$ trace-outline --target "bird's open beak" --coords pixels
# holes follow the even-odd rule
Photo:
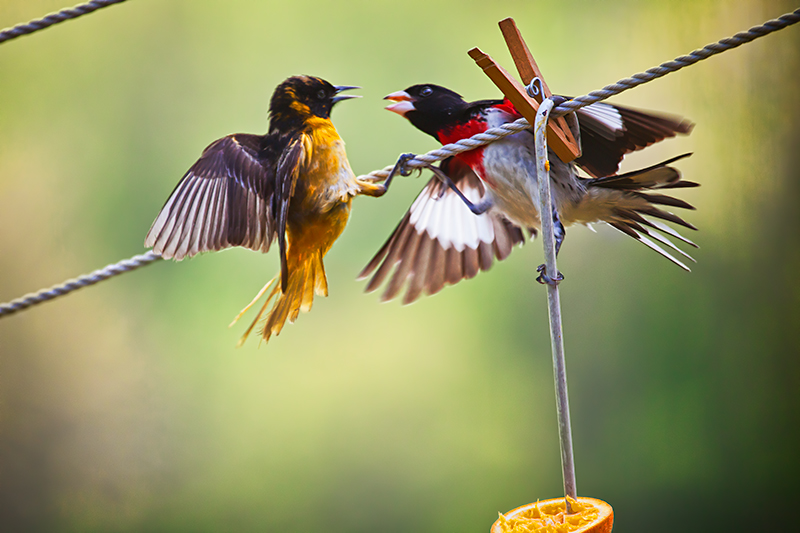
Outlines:
[[[333,104],[343,100],[355,98],[360,98],[362,95],[338,95],[339,92],[356,89],[361,89],[361,87],[355,86],[333,86],[337,94],[332,100]]]
[[[385,109],[403,116],[408,112],[416,109],[409,94],[405,91],[397,91],[384,97],[384,100],[390,100],[397,103],[387,106]]]

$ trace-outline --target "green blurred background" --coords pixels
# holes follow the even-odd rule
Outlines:
[[[524,247],[491,271],[410,306],[380,303],[353,279],[392,229],[425,180],[407,178],[384,199],[357,198],[348,228],[326,259],[331,294],[266,346],[233,347],[246,325],[225,326],[278,269],[277,257],[238,250],[156,265],[0,321],[0,527],[18,531],[487,531],[499,511],[561,494],[561,480],[545,293],[533,280],[542,255],[539,240]],[[382,95],[420,82],[439,82],[475,100],[499,94],[465,53],[475,45],[512,68],[496,22],[514,16],[553,89],[579,95],[796,8],[792,3],[773,1],[568,2],[474,1],[454,2],[134,0],[0,46],[0,302],[142,252],[144,234],[174,185],[209,142],[230,132],[265,132],[267,101],[276,83],[301,72],[363,87],[363,99],[337,106],[333,116],[357,174],[384,167],[402,152],[432,150],[436,143],[383,109]],[[784,524],[798,498],[800,363],[800,186],[800,27],[793,27],[618,97],[615,102],[684,115],[698,123],[692,136],[668,141],[625,160],[627,171],[690,150],[695,156],[679,164],[686,177],[704,186],[680,194],[699,208],[687,217],[700,228],[694,271],[689,275],[611,228],[571,228],[559,264],[567,277],[562,293],[579,494],[605,499],[616,508],[616,531],[757,531]],[[0,28],[65,7],[61,0],[2,0]]]

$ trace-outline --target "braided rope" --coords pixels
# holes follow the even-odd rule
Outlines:
[[[499,140],[507,136],[530,128],[528,121],[523,118],[514,122],[504,124],[498,127],[489,129],[485,132],[477,134],[472,137],[448,144],[424,154],[416,155],[413,159],[409,159],[404,165],[404,169],[414,169],[423,168],[452,156]],[[362,175],[357,178],[375,181],[385,180],[395,165],[391,165],[382,169],[373,171],[366,175]]]
[[[161,259],[160,255],[153,252],[147,252],[105,267],[93,272],[37,292],[28,294],[4,304],[0,305],[0,317],[10,315],[30,307],[56,298],[82,288],[98,283],[107,279],[142,267]]]
[[[800,8],[793,12],[711,44],[686,56],[682,56],[607,86],[602,89],[560,104],[552,110],[551,117],[561,116],[648,82],[712,56],[752,41],[800,21]],[[92,273],[0,305],[0,318],[32,306],[151,263],[162,258],[152,251],[107,266]],[[424,154],[418,155],[404,164],[407,169],[422,168],[457,154],[485,145],[531,127],[524,118],[445,146]],[[56,23],[124,0],[95,0],[72,9],[91,9],[65,18],[55,20],[46,25],[8,37],[7,33],[22,27],[36,24],[73,10],[66,10],[31,23],[0,32],[0,43],[11,38],[29,33]],[[393,166],[388,166],[383,169],[374,171],[358,178],[376,181],[387,178]]]
[[[688,55],[680,56],[672,60],[612,84],[583,96],[574,98],[563,103],[554,108],[551,117],[559,117],[591,104],[605,99],[691,65],[715,55],[742,45],[796,23],[800,22],[800,7],[793,12],[785,14],[777,19],[768,21],[761,25],[753,27],[746,31],[707,45],[701,49],[695,50]]]
[[[25,23],[0,31],[0,44],[18,37],[30,34],[68,20],[73,19],[111,5],[120,3],[126,0],[91,0],[91,1],[54,13],[49,14],[42,18]]]
[[[560,117],[584,107],[603,100],[696,63],[710,57],[752,41],[800,21],[800,7],[793,12],[783,15],[777,19],[768,21],[763,24],[708,45],[687,55],[681,56],[641,73],[638,73],[585,95],[563,102],[553,109],[551,113],[552,118]],[[522,118],[514,122],[505,124],[469,138],[445,145],[438,149],[408,160],[404,165],[405,169],[413,169],[422,168],[455,155],[490,143],[531,127],[526,119]],[[388,166],[383,169],[377,170],[358,178],[376,181],[388,178],[393,166]]]

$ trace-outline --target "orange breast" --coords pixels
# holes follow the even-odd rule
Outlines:
[[[309,121],[310,128],[304,138],[304,149],[306,157],[302,165],[295,190],[295,194],[290,203],[288,233],[290,249],[301,254],[308,250],[320,251],[324,255],[343,231],[349,217],[351,200],[358,190],[357,183],[346,156],[344,144],[330,120],[316,118]]]

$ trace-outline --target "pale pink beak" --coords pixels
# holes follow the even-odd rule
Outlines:
[[[405,91],[397,91],[384,97],[384,99],[393,101],[398,103],[387,106],[385,109],[403,116],[408,112],[416,109],[411,100],[411,96]]]

